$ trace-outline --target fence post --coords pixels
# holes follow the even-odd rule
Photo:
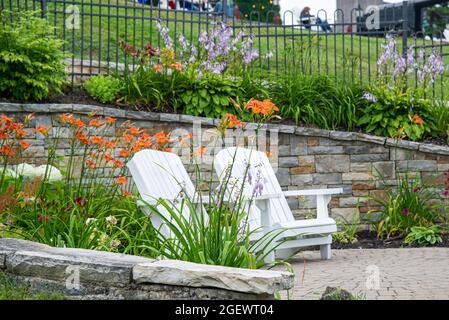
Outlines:
[[[405,57],[407,56],[408,46],[408,41],[409,25],[408,21],[409,17],[408,16],[409,12],[408,7],[408,3],[407,1],[403,1],[402,8],[402,13],[403,17],[402,22],[402,31],[403,49],[402,47],[403,52],[403,56]]]
[[[41,17],[45,19],[46,17],[46,8],[47,10],[46,6],[47,8],[46,0],[40,0],[41,6]]]
[[[223,14],[223,19],[226,24],[227,21],[227,0],[222,0]]]

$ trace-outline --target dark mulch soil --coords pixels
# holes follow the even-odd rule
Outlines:
[[[332,243],[332,248],[337,249],[376,249],[399,248],[407,248],[420,247],[415,245],[409,245],[404,243],[404,237],[402,236],[392,237],[388,239],[378,239],[375,232],[366,231],[362,231],[357,234],[358,242],[352,244],[348,244]],[[449,247],[449,235],[443,235],[443,242],[435,245],[432,247]]]
[[[91,98],[87,93],[82,87],[69,87],[64,90],[62,94],[51,94],[44,100],[39,103],[43,103],[79,104],[97,105],[101,106],[131,110],[145,111],[149,111],[158,112],[144,107],[129,107],[121,105],[113,105],[103,104]],[[448,136],[442,136],[440,137],[435,137],[429,138],[421,142],[431,144],[444,146],[448,146]],[[24,101],[19,101],[14,99],[8,98],[0,97],[0,102],[22,103]],[[280,123],[287,125],[297,125],[292,119],[283,119]],[[303,123],[299,123],[299,126],[304,127],[309,127],[309,125]],[[336,130],[343,131],[347,131],[347,129],[343,127],[339,128],[336,128]],[[360,128],[357,128],[352,131],[356,132],[363,133]],[[169,112],[166,109],[165,112]],[[172,113],[174,111],[169,111]]]

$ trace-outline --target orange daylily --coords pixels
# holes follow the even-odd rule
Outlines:
[[[98,128],[104,125],[106,123],[102,121],[101,121],[98,119],[92,119],[89,123],[89,125],[94,127]]]
[[[418,116],[417,114],[413,117],[412,122],[419,125],[423,125],[423,121],[424,122],[419,116],[419,114]]]
[[[95,162],[91,159],[87,159],[86,161],[86,165],[90,168],[94,168],[95,166]]]
[[[116,123],[117,119],[107,116],[108,117],[105,117],[107,123],[111,125],[115,123]]]
[[[128,150],[124,149],[120,150],[119,154],[120,156],[125,158],[128,157],[129,157],[130,153]]]
[[[22,149],[25,150],[29,148],[30,147],[30,143],[29,143],[25,141],[19,141],[19,143]]]
[[[169,139],[167,135],[162,131],[158,132],[154,135],[154,136],[157,143],[162,144],[169,142]]]
[[[124,176],[122,176],[115,179],[115,184],[118,185],[126,185],[128,182],[127,178]]]

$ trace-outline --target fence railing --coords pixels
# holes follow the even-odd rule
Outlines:
[[[405,55],[410,45],[415,44],[428,50],[434,49],[440,51],[446,63],[449,64],[449,44],[442,34],[436,38],[427,38],[421,33],[417,33],[410,28],[406,5],[403,4],[402,10],[383,11],[379,16],[380,21],[378,27],[373,29],[367,24],[366,15],[359,9],[352,9],[348,17],[342,10],[337,10],[331,15],[320,9],[314,17],[305,18],[292,11],[287,11],[280,17],[277,12],[265,12],[263,16],[257,12],[253,12],[246,17],[239,17],[230,10],[226,1],[211,1],[205,6],[198,5],[193,8],[191,1],[185,0],[170,1],[164,0],[133,1],[119,0],[0,0],[2,9],[14,12],[22,10],[41,10],[43,16],[55,26],[55,34],[65,40],[64,48],[71,66],[70,73],[72,84],[84,77],[113,69],[118,70],[126,60],[119,45],[120,41],[124,41],[136,47],[142,47],[149,42],[156,46],[160,46],[162,40],[156,26],[158,21],[167,26],[171,36],[176,38],[181,33],[192,43],[198,44],[198,37],[201,32],[211,30],[216,23],[224,22],[233,28],[235,33],[242,29],[253,36],[253,46],[259,50],[260,58],[253,64],[251,71],[254,76],[266,79],[275,79],[291,73],[314,74],[324,74],[337,80],[361,83],[368,83],[374,79],[379,71],[378,60],[381,54],[386,33],[398,35],[398,43]],[[447,98],[449,88],[445,87],[449,77],[447,71],[434,85],[435,96]],[[174,50],[179,53],[180,49],[176,42]]]

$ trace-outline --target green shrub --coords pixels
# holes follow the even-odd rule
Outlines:
[[[436,225],[429,227],[412,227],[410,232],[405,239],[405,243],[412,244],[417,244],[421,246],[434,245],[442,242],[441,232],[440,228]]]
[[[332,234],[333,241],[342,244],[353,244],[358,242],[357,235],[359,219],[359,214],[352,216],[351,221],[347,221],[345,218],[341,218],[337,221],[338,231]]]
[[[106,76],[101,75],[97,76],[93,76],[89,78],[89,79],[85,81],[84,86],[90,96],[95,99],[102,103],[113,103],[117,96],[121,87],[120,80],[115,78],[111,76]]]
[[[53,27],[44,19],[36,17],[34,13],[22,13],[11,20],[5,11],[0,14],[0,45],[0,94],[9,97],[21,100],[32,100],[39,101],[46,98],[51,90],[59,93],[65,82],[66,74],[63,59],[63,53],[61,49],[63,41],[56,39]]]
[[[239,82],[233,80],[222,76],[206,74],[203,78],[199,79],[190,77],[188,81],[186,81],[182,87],[181,92],[178,93],[179,97],[176,109],[180,109],[184,113],[196,116],[204,116],[216,118],[221,118],[222,116],[230,111],[231,102],[229,98],[235,99],[243,95],[243,93],[239,88]]]
[[[441,199],[439,194],[423,184],[419,178],[413,179],[406,175],[403,177],[398,177],[398,188],[388,187],[384,180],[386,196],[381,198],[375,197],[370,199],[381,208],[368,211],[370,216],[374,214],[377,216],[372,222],[376,230],[379,238],[388,237],[395,235],[407,235],[413,227],[424,227],[433,225],[441,222],[444,218],[443,214],[444,210],[441,204],[435,203],[435,200]]]
[[[433,135],[437,130],[431,109],[432,101],[421,99],[415,100],[412,104],[413,98],[413,94],[411,90],[404,91],[399,88],[387,90],[383,87],[374,87],[371,92],[365,96],[367,100],[364,107],[361,112],[361,116],[358,123],[364,131],[377,134],[376,135],[391,137],[400,139],[407,138],[414,141],[420,140],[426,137]]]

